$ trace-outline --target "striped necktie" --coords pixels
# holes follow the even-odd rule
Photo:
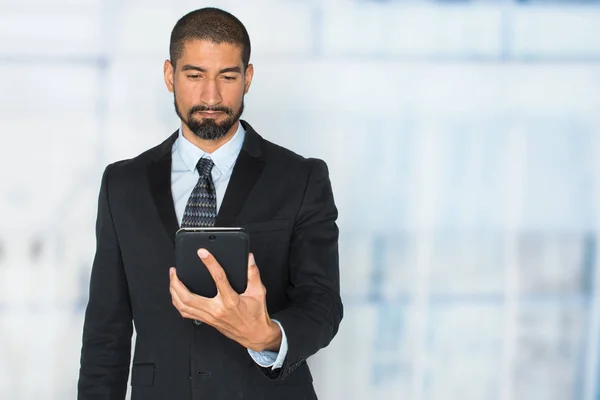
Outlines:
[[[181,227],[214,227],[217,213],[216,208],[216,194],[211,174],[212,169],[214,165],[213,161],[209,158],[201,158],[198,162],[196,166],[199,173],[199,179],[188,200],[183,217]]]

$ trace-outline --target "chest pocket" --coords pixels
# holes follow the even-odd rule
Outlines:
[[[282,259],[283,253],[286,253],[289,245],[291,222],[291,218],[279,219],[261,222],[253,222],[241,225],[249,234],[251,252],[259,259],[263,261],[273,261]]]
[[[257,234],[262,232],[266,232],[288,230],[290,223],[290,218],[285,218],[283,219],[279,219],[261,222],[253,222],[245,224],[242,224],[242,227],[247,230],[252,238],[252,234]]]

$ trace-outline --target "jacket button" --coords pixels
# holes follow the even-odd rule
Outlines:
[[[203,323],[201,322],[203,321],[195,320],[193,321],[194,325],[199,326]]]

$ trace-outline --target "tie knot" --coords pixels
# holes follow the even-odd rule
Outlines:
[[[210,176],[210,174],[214,165],[214,163],[210,158],[206,158],[202,157],[198,162],[196,166],[200,176]]]

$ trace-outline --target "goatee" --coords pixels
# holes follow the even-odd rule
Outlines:
[[[205,140],[216,140],[224,137],[239,119],[243,113],[244,107],[244,100],[242,97],[242,102],[239,109],[235,112],[230,108],[222,106],[213,106],[213,107],[198,105],[191,107],[187,114],[187,118],[184,118],[177,104],[176,97],[174,95],[174,102],[176,113],[185,125],[199,138]],[[228,116],[224,121],[217,123],[215,119],[209,118],[205,118],[201,120],[194,117],[194,113],[203,111],[223,112]]]

